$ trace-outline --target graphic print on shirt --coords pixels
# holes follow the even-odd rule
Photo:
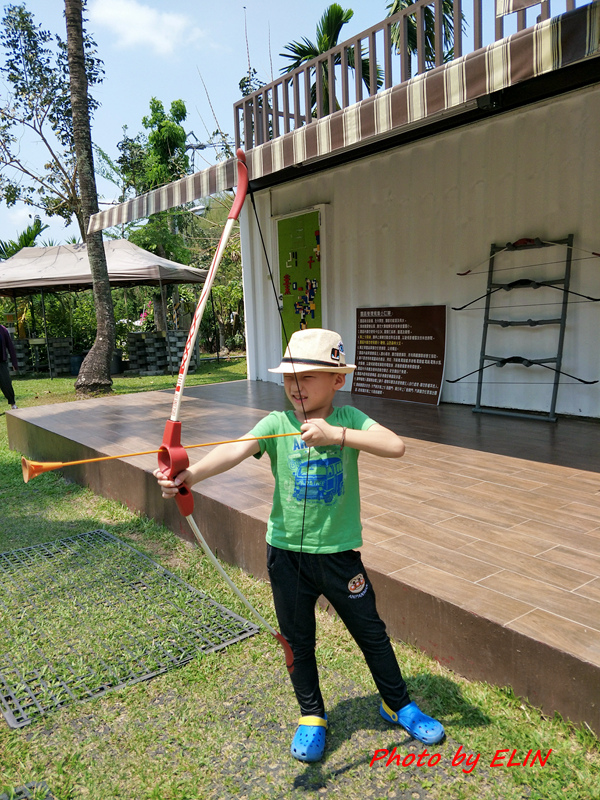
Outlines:
[[[298,501],[313,504],[331,504],[344,493],[343,465],[340,457],[332,455],[326,451],[320,452],[313,447],[310,453],[310,460],[308,460],[308,450],[304,442],[295,442],[293,451],[288,458],[288,464],[294,481],[293,490],[293,498]]]

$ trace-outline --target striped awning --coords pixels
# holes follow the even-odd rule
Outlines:
[[[458,113],[479,98],[587,58],[600,56],[600,2],[594,2],[516,33],[493,44],[425,73],[250,150],[246,155],[250,181],[255,180],[294,166],[363,145],[382,137],[400,133],[414,124],[426,124],[445,114]],[[232,189],[237,177],[236,159],[231,159],[96,214],[90,220],[89,233],[149,216],[155,213]]]
[[[540,5],[541,0],[496,0],[496,16],[504,16],[513,13],[517,11],[524,10],[535,5]]]

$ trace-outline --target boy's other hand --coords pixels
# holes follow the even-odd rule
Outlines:
[[[302,439],[308,447],[334,445],[340,445],[342,434],[343,429],[338,426],[332,426],[323,419],[308,419],[301,427]]]
[[[159,468],[153,471],[154,478],[155,476],[162,492],[162,497],[168,499],[176,497],[179,491],[179,487],[187,481],[192,476],[189,470],[184,470],[177,475],[174,480],[169,479]]]

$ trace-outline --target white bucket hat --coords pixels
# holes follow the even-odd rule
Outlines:
[[[343,342],[339,334],[333,331],[319,328],[313,328],[293,332],[280,365],[276,368],[269,369],[270,372],[288,374],[296,372],[321,371],[347,374],[355,370],[357,366],[350,364],[346,364]]]

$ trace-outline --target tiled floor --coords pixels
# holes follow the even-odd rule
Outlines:
[[[469,408],[453,406],[428,407],[343,395],[341,399],[355,404],[403,436],[408,447],[404,459],[387,461],[362,453],[360,459],[364,532],[363,554],[367,567],[506,628],[568,653],[600,668],[600,422],[561,419],[557,424],[473,414]],[[55,406],[39,407],[17,412],[29,423],[59,433],[69,441],[73,458],[84,456],[88,447],[110,455],[158,447],[171,404],[171,393],[156,392]],[[211,441],[242,436],[266,411],[286,405],[282,389],[274,384],[243,382],[190,389],[183,400],[184,443]],[[202,483],[202,493],[257,520],[267,520],[273,483],[267,460],[250,459],[229,473]],[[155,455],[132,458],[133,464],[147,470],[154,467]],[[200,457],[201,450],[190,450],[191,460]]]
[[[431,443],[407,438],[407,455],[398,463],[394,477],[383,476],[374,458],[361,456],[363,480],[365,557],[407,584],[432,589],[436,595],[515,630],[534,633],[536,637],[600,666],[600,474]]]

